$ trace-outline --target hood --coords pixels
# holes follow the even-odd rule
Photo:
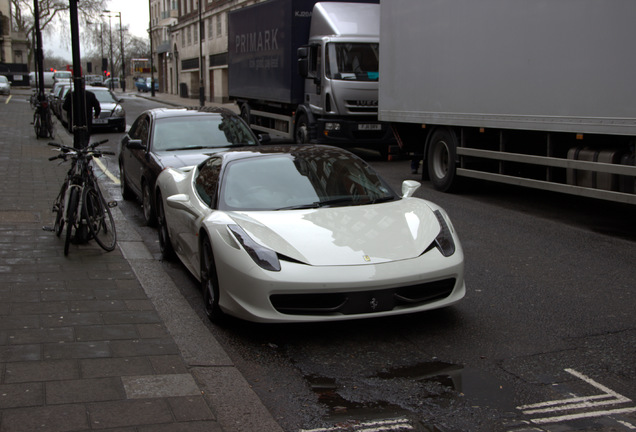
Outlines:
[[[255,212],[231,212],[230,217],[248,233],[254,240],[278,253],[314,266],[351,265],[374,264],[413,258],[421,255],[440,233],[440,225],[431,209],[423,200],[408,198],[397,201],[371,205],[303,210]]]
[[[203,150],[200,149],[196,150],[182,150],[171,152],[156,152],[157,156],[160,158],[162,166],[167,167],[178,168],[197,165],[215,153],[215,149],[205,149],[205,153],[202,153]]]

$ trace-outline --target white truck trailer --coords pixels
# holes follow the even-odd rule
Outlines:
[[[475,178],[632,204],[636,204],[636,169],[634,161],[636,138],[636,58],[634,54],[636,2],[632,0],[381,0],[379,90],[379,120],[390,122],[403,149],[423,155],[425,170],[436,189],[446,191],[453,189],[461,178]]]

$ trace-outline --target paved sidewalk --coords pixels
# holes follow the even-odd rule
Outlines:
[[[47,160],[53,154],[45,139],[37,140],[31,123],[32,111],[26,99],[26,89],[23,94],[13,90],[11,99],[0,97],[0,276],[0,432],[73,431],[233,431],[280,430],[222,349],[178,293],[170,280],[153,266],[153,258],[116,207],[114,212],[120,245],[114,252],[106,253],[93,241],[83,245],[72,245],[68,257],[63,255],[63,240],[41,228],[52,223],[51,205],[69,165]],[[197,334],[203,342],[196,350],[183,341]]]

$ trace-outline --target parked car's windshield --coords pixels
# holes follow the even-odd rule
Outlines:
[[[153,135],[153,149],[157,151],[169,151],[206,148],[220,148],[241,145],[258,145],[257,139],[245,124],[241,121],[239,117],[219,114],[213,115],[201,115],[185,116],[157,119],[155,123]]]
[[[224,210],[280,210],[361,205],[393,200],[399,198],[383,180],[363,161],[354,156],[348,157],[342,152],[338,152],[336,157],[330,157],[329,150],[322,150],[314,154],[304,153],[299,155],[292,153],[242,159],[228,163],[223,175],[220,197],[218,207]]]
[[[118,103],[118,102],[110,91],[105,89],[103,90],[91,89],[87,91],[89,91],[93,92],[100,103]]]

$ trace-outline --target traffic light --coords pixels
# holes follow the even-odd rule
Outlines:
[[[106,71],[108,68],[108,62],[107,58],[102,58],[102,70]]]

